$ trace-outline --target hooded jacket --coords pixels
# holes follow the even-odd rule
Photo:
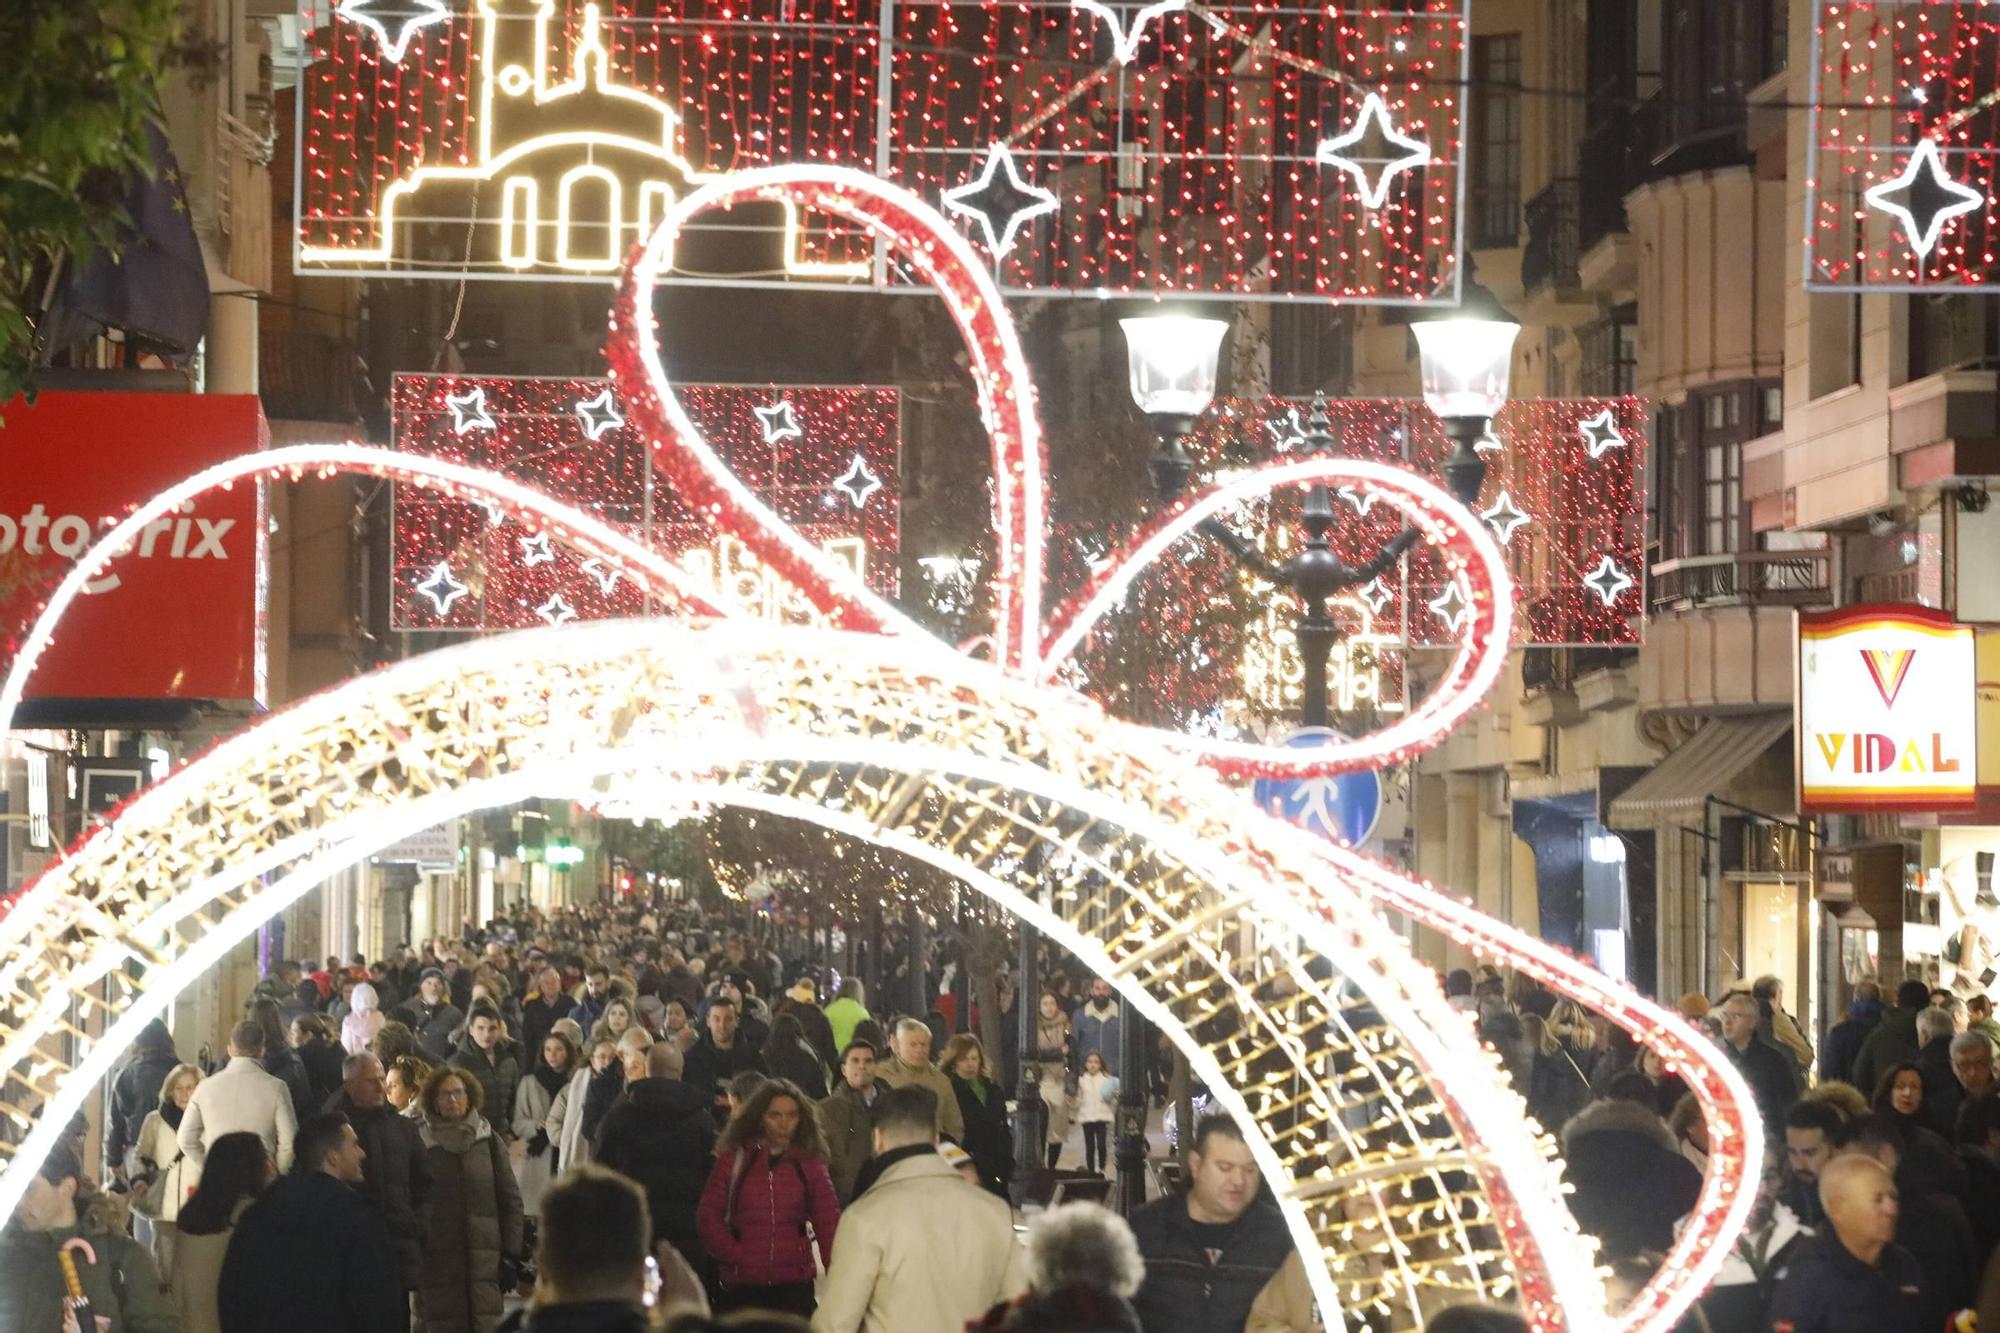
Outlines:
[[[133,1053],[113,1082],[111,1112],[106,1129],[106,1152],[110,1161],[122,1167],[128,1151],[135,1143],[147,1116],[159,1106],[164,1079],[180,1063],[169,1032],[162,1021],[156,1018],[144,1026],[134,1044]]]
[[[1575,1189],[1569,1203],[1580,1229],[1600,1239],[1604,1258],[1621,1259],[1646,1251],[1664,1252],[1673,1244],[1676,1222],[1692,1209],[1701,1191],[1702,1172],[1680,1154],[1666,1124],[1647,1107],[1617,1098],[1590,1103],[1562,1128],[1566,1177]]]
[[[405,1333],[409,1326],[408,1307],[384,1220],[357,1191],[320,1170],[281,1177],[242,1215],[231,1235],[217,1294],[222,1333],[268,1333],[276,1328],[306,1333]]]
[[[341,1034],[341,1045],[348,1054],[357,1054],[367,1050],[386,1020],[379,1007],[378,993],[371,983],[359,983],[350,992],[350,1011],[342,1021]]]
[[[649,1078],[632,1082],[606,1115],[598,1137],[595,1161],[636,1182],[647,1195],[655,1242],[668,1241],[698,1268],[703,1254],[697,1228],[697,1208],[714,1160],[715,1131],[706,1094],[677,1079]]]

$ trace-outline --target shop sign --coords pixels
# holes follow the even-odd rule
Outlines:
[[[1975,632],[1941,612],[1918,606],[1869,604],[1831,612],[1800,612],[1797,669],[1797,771],[1801,814],[1892,809],[1952,809],[1975,803],[1978,764]]]
[[[148,525],[68,609],[57,635],[28,682],[27,698],[264,701],[265,693],[264,599],[269,580],[264,486],[246,483],[207,494]],[[105,392],[43,392],[31,406],[18,399],[0,406],[0,644],[8,644],[30,623],[57,582],[100,535],[144,501],[216,463],[263,448],[269,434],[256,396]]]

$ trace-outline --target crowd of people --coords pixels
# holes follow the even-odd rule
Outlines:
[[[1290,1236],[1235,1122],[1205,1115],[1189,1127],[1184,1183],[1124,1218],[1092,1203],[1045,1209],[1021,1241],[1011,1090],[1034,1084],[1049,1108],[1042,1175],[1081,1137],[1082,1161],[1064,1174],[1106,1173],[1120,1091],[1121,1007],[1101,979],[1081,985],[1053,958],[1025,1032],[987,1052],[974,1014],[878,1012],[861,981],[772,950],[770,934],[677,904],[530,915],[377,959],[274,964],[212,1067],[182,1058],[164,1024],[149,1024],[108,1086],[101,1172],[88,1171],[81,1136],[53,1151],[0,1239],[0,1333],[255,1333],[284,1327],[374,1333],[475,1333],[664,1327],[666,1316],[835,1333],[1059,1329],[1141,1333],[1309,1333],[1323,1326]],[[1756,1218],[1699,1311],[1711,1333],[1933,1333],[1969,1309],[2000,1325],[2000,1115],[1991,1006],[1906,982],[1889,1006],[1871,984],[1815,1047],[1768,978],[1717,999],[1682,998],[1755,1092],[1770,1137]],[[1449,1002],[1472,1017],[1543,1125],[1558,1133],[1578,1227],[1596,1239],[1618,1295],[1645,1283],[1700,1193],[1708,1126],[1678,1075],[1603,1019],[1517,978],[1482,969],[1444,977]],[[1434,1313],[1433,1328],[1512,1329],[1504,1311],[1458,1307]]]

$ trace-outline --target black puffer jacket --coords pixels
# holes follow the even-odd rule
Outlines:
[[[1254,1203],[1233,1224],[1199,1225],[1189,1217],[1186,1198],[1173,1196],[1157,1200],[1134,1213],[1129,1220],[1145,1261],[1145,1281],[1132,1304],[1146,1333],[1213,1333],[1244,1328],[1254,1301],[1295,1246],[1281,1214],[1274,1208]]]
[[[147,1115],[159,1107],[165,1078],[180,1062],[165,1024],[155,1018],[142,1029],[132,1055],[113,1081],[111,1114],[107,1127],[106,1155],[113,1164],[122,1169],[127,1152],[136,1142]]]
[[[366,1110],[355,1107],[343,1089],[330,1100],[326,1108],[347,1115],[365,1152],[364,1181],[358,1190],[382,1215],[388,1227],[405,1288],[414,1290],[421,1274],[432,1182],[430,1166],[416,1121],[385,1105]]]
[[[714,1161],[715,1131],[706,1092],[678,1080],[650,1078],[633,1082],[606,1115],[597,1140],[596,1162],[629,1178],[646,1192],[656,1240],[669,1242],[698,1268],[703,1257],[696,1226],[696,1211]]]
[[[232,1233],[218,1288],[221,1333],[267,1333],[278,1328],[303,1333],[407,1333],[410,1323],[408,1305],[383,1219],[357,1191],[319,1170],[281,1177],[244,1213]]]
[[[1600,1239],[1604,1258],[1621,1259],[1646,1251],[1666,1251],[1674,1241],[1674,1224],[1692,1209],[1701,1191],[1702,1172],[1677,1151],[1670,1130],[1649,1108],[1616,1098],[1592,1103],[1562,1127],[1565,1174],[1575,1189],[1568,1201],[1580,1229]]]

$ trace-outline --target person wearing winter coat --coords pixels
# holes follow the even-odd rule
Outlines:
[[[806,1039],[810,1043],[823,1066],[830,1070],[838,1065],[840,1047],[836,1042],[832,1024],[817,1003],[817,984],[811,976],[800,976],[775,1008],[774,1017],[790,1014],[797,1020]]]
[[[363,1151],[350,1122],[334,1112],[313,1116],[300,1127],[298,1166],[271,1185],[241,1215],[230,1236],[218,1289],[220,1333],[408,1333],[409,1314],[385,1222],[356,1189],[362,1178]]]
[[[815,1308],[814,1285],[822,1262],[829,1262],[841,1211],[827,1166],[827,1152],[814,1104],[789,1082],[773,1079],[762,1085],[733,1115],[717,1144],[716,1157],[698,1206],[697,1226],[701,1244],[718,1266],[721,1285],[715,1304],[718,1313],[752,1308],[810,1317]]]
[[[540,1051],[546,1038],[553,1029],[556,1022],[567,1016],[574,1003],[562,987],[561,975],[557,968],[545,966],[536,975],[536,988],[521,1004],[520,1037],[525,1050]]]
[[[316,1111],[323,1097],[316,1094],[303,1062],[290,1045],[288,1025],[283,1021],[277,1004],[269,998],[259,997],[248,1003],[246,1018],[260,1025],[265,1032],[265,1044],[261,1064],[263,1071],[284,1082],[291,1097],[295,1122],[301,1122]]]
[[[1084,1067],[1077,1079],[1077,1091],[1074,1100],[1074,1115],[1083,1132],[1086,1160],[1084,1169],[1101,1174],[1108,1168],[1109,1132],[1114,1118],[1120,1080],[1111,1074],[1102,1053],[1094,1050],[1084,1057]]]
[[[1207,1333],[1244,1328],[1254,1303],[1294,1246],[1281,1213],[1258,1200],[1261,1180],[1239,1127],[1225,1115],[1204,1116],[1193,1128],[1187,1193],[1163,1197],[1134,1212],[1129,1220],[1146,1264],[1146,1278],[1133,1302],[1146,1333]]]
[[[883,1093],[875,1107],[875,1178],[844,1213],[812,1324],[813,1333],[928,1333],[957,1328],[1028,1289],[1027,1265],[1006,1203],[965,1180],[937,1151],[935,1095],[926,1087],[908,1086]]]
[[[993,1080],[984,1049],[976,1037],[963,1033],[950,1038],[939,1066],[949,1077],[965,1130],[960,1143],[974,1161],[983,1188],[1003,1198],[1008,1197],[1008,1183],[1014,1175],[1013,1140],[1004,1091]]]
[[[760,1051],[771,1075],[796,1083],[808,1097],[817,1102],[828,1095],[825,1071],[817,1052],[807,1039],[799,1019],[791,1013],[781,1013],[773,1021],[770,1033]]]
[[[1866,1093],[1876,1087],[1885,1071],[1898,1063],[1914,1060],[1920,1048],[1916,1027],[1918,1017],[1930,1004],[1929,990],[1921,980],[1905,979],[1898,987],[1896,1007],[1886,1010],[1862,1042],[1853,1062],[1849,1081]]]
[[[1879,985],[1872,981],[1862,981],[1856,985],[1845,1019],[1829,1027],[1821,1047],[1819,1065],[1821,1081],[1853,1082],[1853,1067],[1865,1039],[1882,1017],[1883,1007]]]
[[[179,1320],[149,1252],[125,1234],[112,1198],[92,1190],[75,1153],[59,1145],[28,1180],[26,1191],[12,1218],[0,1230],[0,1329],[7,1333],[59,1333],[63,1329],[65,1285],[59,1254],[69,1249],[83,1291],[102,1333],[180,1333]]]
[[[330,1036],[329,1020],[318,1015],[308,1014],[292,1021],[288,1033],[293,1052],[305,1070],[315,1107],[320,1106],[339,1089],[342,1083],[342,1064],[345,1053],[340,1044]]]
[[[453,1052],[453,1035],[464,1023],[464,1012],[451,1003],[448,985],[441,970],[427,967],[422,974],[417,995],[397,1010],[396,1017],[411,1029],[426,1060],[434,1064],[445,1064]]]
[[[1070,1130],[1070,1062],[1073,1050],[1071,1025],[1056,994],[1045,993],[1040,997],[1035,1047],[1023,1055],[1032,1067],[1048,1114],[1045,1141],[1048,1167],[1056,1167]]]
[[[825,1014],[835,1046],[844,1052],[854,1039],[855,1028],[861,1023],[870,1020],[871,1016],[866,1006],[865,984],[859,977],[847,977],[838,989],[836,999],[826,1007]]]
[[[598,1120],[587,1116],[587,1109],[600,1103],[606,1111],[623,1089],[623,1072],[616,1045],[608,1040],[591,1043],[589,1059],[577,1072],[551,1109],[551,1119],[560,1115],[560,1132],[555,1141],[565,1168],[593,1159],[594,1133],[599,1128]]]
[[[364,1151],[363,1180],[355,1187],[384,1216],[405,1291],[416,1289],[422,1268],[432,1185],[429,1162],[416,1120],[398,1112],[389,1100],[386,1074],[376,1056],[363,1051],[344,1060],[342,1087],[329,1102],[328,1109],[347,1116]]]
[[[698,1226],[698,1206],[714,1163],[716,1137],[708,1097],[682,1080],[683,1058],[674,1044],[661,1041],[629,1061],[625,1093],[607,1114],[598,1139],[595,1161],[637,1183],[647,1195],[654,1243],[669,1243],[698,1270],[706,1263]]]
[[[341,1021],[341,1047],[348,1055],[368,1050],[386,1020],[386,1016],[379,1007],[378,992],[372,984],[364,982],[356,985],[350,995],[350,1011]]]
[[[105,1126],[105,1152],[114,1175],[122,1173],[129,1153],[145,1120],[157,1109],[163,1082],[169,1072],[181,1064],[168,1029],[160,1019],[151,1020],[141,1029],[131,1051],[112,1084],[110,1113]]]
[[[994,1306],[985,1317],[967,1325],[968,1333],[1065,1333],[1086,1328],[1095,1333],[1142,1333],[1137,1314],[1129,1302],[1145,1280],[1145,1265],[1130,1227],[1122,1218],[1101,1205],[1081,1201],[1046,1210],[1029,1223],[1026,1249],[1029,1289],[1022,1297]]]
[[[840,1063],[840,1079],[831,1094],[820,1103],[820,1118],[829,1149],[828,1164],[841,1205],[851,1203],[858,1178],[873,1151],[872,1107],[891,1086],[876,1075],[876,1052],[868,1042],[854,1041],[847,1046]]]
[[[181,1333],[220,1333],[219,1288],[228,1246],[241,1216],[277,1178],[276,1169],[262,1143],[253,1133],[235,1133],[216,1140],[200,1183],[180,1211],[168,1285],[181,1321]]]
[[[504,1042],[502,1021],[491,1007],[475,1007],[467,1025],[466,1033],[448,1062],[449,1066],[467,1071],[481,1083],[482,1104],[491,1114],[489,1124],[503,1139],[512,1132],[515,1091],[521,1077],[520,1062]]]
[[[259,1135],[281,1172],[290,1166],[297,1123],[288,1086],[264,1071],[261,1060],[266,1036],[261,1025],[245,1019],[231,1031],[228,1064],[198,1084],[183,1115],[178,1135],[181,1151],[200,1169],[207,1146],[223,1134],[245,1130]]]
[[[930,1091],[937,1100],[939,1136],[961,1142],[966,1129],[949,1078],[931,1063],[933,1034],[927,1024],[912,1018],[903,1018],[895,1024],[888,1057],[878,1061],[876,1075],[893,1087],[920,1086]]]
[[[718,1124],[726,1124],[729,1117],[727,1091],[729,1084],[737,1075],[748,1072],[766,1074],[770,1072],[760,1052],[739,1029],[739,1017],[736,1005],[724,995],[710,999],[705,1019],[705,1029],[698,1040],[685,1053],[684,1082],[710,1093]]]
[[[526,1215],[535,1216],[548,1183],[564,1168],[557,1142],[561,1133],[559,1120],[552,1132],[548,1123],[556,1102],[575,1074],[579,1062],[576,1044],[566,1032],[550,1031],[543,1036],[534,1068],[516,1086],[512,1134],[525,1145],[517,1177]]]
[[[429,1224],[418,1294],[419,1322],[425,1333],[490,1333],[503,1313],[503,1292],[510,1288],[524,1249],[524,1215],[505,1145],[480,1112],[483,1094],[479,1081],[466,1070],[446,1066],[433,1072],[422,1093],[420,1129],[433,1184]]]
[[[1665,1123],[1651,1110],[1650,1089],[1642,1075],[1628,1074],[1615,1081],[1611,1097],[1590,1104],[1562,1127],[1565,1173],[1574,1190],[1568,1201],[1580,1229],[1600,1239],[1602,1257],[1615,1260],[1671,1248],[1677,1222],[1692,1209],[1701,1191],[1702,1172],[1682,1155]]]
[[[177,1132],[195,1088],[201,1080],[201,1071],[193,1065],[178,1065],[166,1077],[160,1090],[158,1107],[144,1120],[127,1164],[132,1207],[143,1227],[134,1225],[141,1241],[148,1241],[160,1273],[170,1273],[177,1230],[175,1224],[180,1208],[198,1183],[201,1170],[182,1153]]]
[[[1086,1002],[1077,1009],[1071,1019],[1075,1056],[1080,1069],[1082,1060],[1093,1051],[1100,1053],[1107,1068],[1115,1067],[1118,1061],[1121,1029],[1120,1005],[1109,982],[1100,978],[1092,981]]]

